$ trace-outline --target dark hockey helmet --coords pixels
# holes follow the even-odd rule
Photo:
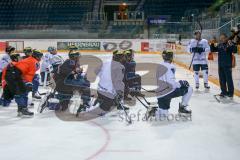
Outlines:
[[[201,36],[201,31],[198,30],[194,32],[194,35],[200,34]]]
[[[33,57],[39,61],[40,61],[43,55],[43,53],[41,51],[34,49],[32,54],[32,58]]]
[[[68,55],[70,59],[75,59],[80,57],[81,56],[80,52],[72,50],[71,52],[70,50]]]
[[[48,52],[51,53],[55,54],[55,50],[56,52],[57,50],[55,47],[51,46],[48,47]]]
[[[172,62],[173,60],[173,52],[171,51],[166,51],[165,49],[162,53],[162,57],[164,61],[167,61]]]
[[[134,57],[134,50],[130,49],[126,50],[124,52],[126,56],[127,60],[132,60]]]
[[[125,62],[126,59],[124,51],[115,50],[114,52],[113,50],[113,60],[121,63]]]
[[[11,46],[8,46],[6,49],[6,53],[8,54],[12,54],[10,53],[15,52],[15,47]]]
[[[75,51],[79,49],[78,48],[76,45],[71,45],[67,48],[71,51],[71,50]]]
[[[31,56],[33,51],[31,47],[26,47],[25,49],[24,47],[23,53],[27,56]]]
[[[20,54],[15,52],[12,52],[10,55],[10,59],[14,62],[18,62],[20,59]]]

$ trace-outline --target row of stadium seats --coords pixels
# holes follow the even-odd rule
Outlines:
[[[86,13],[92,10],[93,0],[67,0],[69,1],[63,0],[34,0],[36,1],[28,0],[10,0],[6,1],[0,1],[0,25],[46,25],[44,24],[52,25],[75,24],[81,24],[82,19]]]

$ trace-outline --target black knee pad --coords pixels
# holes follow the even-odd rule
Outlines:
[[[167,110],[171,107],[170,106],[171,99],[162,98],[158,98],[158,107],[162,109]]]
[[[105,111],[109,111],[113,105],[113,100],[109,100],[111,99],[107,100],[105,99],[106,100],[101,100],[99,101],[100,103],[99,107],[103,110]]]

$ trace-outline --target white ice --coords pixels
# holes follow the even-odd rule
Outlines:
[[[233,103],[224,104],[216,102],[212,95],[219,93],[220,91],[218,86],[211,84],[211,88],[210,92],[205,92],[202,84],[199,92],[195,90],[189,105],[193,112],[191,121],[152,122],[138,121],[135,117],[132,125],[128,125],[118,117],[104,117],[82,122],[78,121],[74,122],[63,121],[57,118],[54,112],[48,111],[41,114],[37,112],[37,102],[35,102],[35,108],[31,109],[36,112],[34,118],[26,119],[21,119],[16,116],[16,104],[12,103],[10,107],[6,108],[0,107],[0,160],[162,160],[177,160],[182,159],[193,160],[234,160],[239,158],[240,154],[240,99],[236,96]],[[159,55],[138,55],[136,58],[138,63],[144,62],[157,63],[162,61]],[[180,67],[177,67],[177,79],[186,79],[194,86],[192,73]],[[146,110],[141,104],[137,102],[136,106],[130,106],[130,113],[140,113],[142,116]],[[172,100],[170,112],[177,113],[178,105],[180,98]],[[96,56],[106,59],[107,55],[98,55]],[[148,98],[149,101],[156,102],[156,98]],[[148,71],[139,71],[143,76]],[[154,88],[154,86],[144,86],[148,89]]]

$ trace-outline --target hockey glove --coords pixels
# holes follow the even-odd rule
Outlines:
[[[184,80],[180,80],[179,82],[181,86],[181,88],[184,87],[184,88],[188,88],[189,86],[189,85],[188,81]]]

